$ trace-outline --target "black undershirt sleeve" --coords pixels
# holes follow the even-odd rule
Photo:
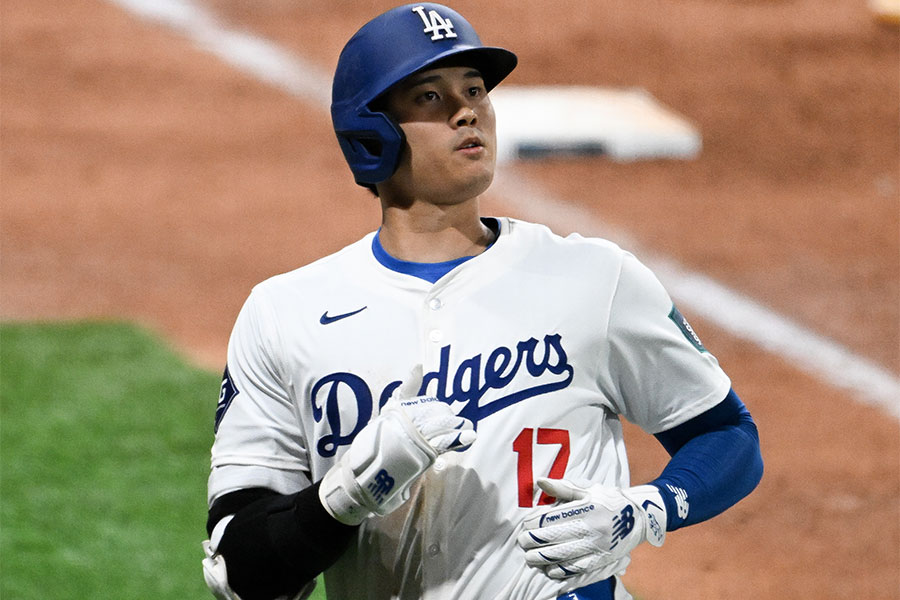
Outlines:
[[[279,596],[295,594],[301,587],[327,569],[342,555],[359,527],[342,524],[329,515],[318,499],[318,483],[296,494],[283,495],[267,489],[257,488],[236,491],[217,499],[210,509],[207,528],[210,533],[221,518],[235,514],[218,545],[218,553],[224,557],[230,586],[243,600],[271,600]]]

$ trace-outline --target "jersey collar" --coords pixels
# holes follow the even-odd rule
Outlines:
[[[466,256],[448,261],[429,263],[406,261],[391,256],[383,247],[380,242],[380,228],[374,236],[372,242],[372,252],[377,261],[383,266],[392,271],[420,278],[433,284],[456,267],[476,257],[472,256]],[[496,218],[482,218],[483,222],[496,234],[493,242],[486,248],[485,252],[493,246],[499,236],[500,224]]]

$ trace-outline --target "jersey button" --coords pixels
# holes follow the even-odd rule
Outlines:
[[[434,311],[441,309],[443,305],[442,301],[438,298],[434,298],[430,300],[428,304],[430,309]]]
[[[429,332],[429,338],[431,342],[438,343],[443,340],[443,331],[436,329]]]
[[[440,547],[439,545],[435,543],[430,545],[427,550],[427,553],[429,557],[433,557],[437,556],[440,552]]]

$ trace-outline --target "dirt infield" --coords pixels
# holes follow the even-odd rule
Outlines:
[[[666,3],[594,1],[487,3],[462,0],[453,4],[474,23],[485,40],[516,50],[521,64],[509,81],[519,84],[577,84],[642,87],[697,125],[705,138],[698,161],[618,164],[599,158],[516,164],[514,170],[631,235],[643,245],[714,277],[898,374],[900,365],[900,32],[874,22],[863,0],[743,0]],[[165,334],[202,365],[219,368],[233,319],[252,284],[344,246],[378,225],[378,210],[367,192],[353,185],[324,111],[241,74],[169,31],[140,21],[115,6],[98,0],[30,1],[0,3],[0,212],[0,317],[7,320],[125,316]],[[712,522],[672,534],[663,549],[640,548],[625,580],[646,599],[900,598],[900,429],[896,421],[797,370],[787,363],[692,317],[692,323],[729,373],[759,424],[767,473],[755,494]],[[208,0],[204,5],[230,24],[265,36],[332,71],[343,41],[368,17],[394,3],[311,0]],[[635,481],[654,477],[665,457],[654,439],[628,429]],[[487,211],[515,214],[516,207],[495,203]]]

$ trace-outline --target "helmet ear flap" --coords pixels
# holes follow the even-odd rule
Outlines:
[[[401,128],[386,113],[366,111],[359,115],[356,124],[363,127],[350,131],[336,131],[340,146],[348,163],[354,166],[353,171],[355,182],[361,185],[381,183],[392,176],[399,164],[399,158],[405,144],[405,136]]]

